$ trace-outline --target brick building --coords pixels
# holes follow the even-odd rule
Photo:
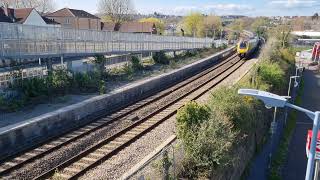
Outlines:
[[[2,7],[0,7],[0,22],[13,23],[15,23],[27,25],[46,26],[59,26],[59,23],[41,16],[34,8],[25,8],[17,9]]]
[[[83,10],[79,10],[66,8],[64,8],[57,11],[45,15],[46,18],[53,20],[61,24],[61,27],[64,27],[78,29],[86,29],[97,30],[101,30],[101,22],[100,18],[89,13]]]
[[[157,34],[157,29],[155,23],[149,22],[126,22],[122,24],[121,23],[119,30],[119,32],[130,33],[135,33],[152,34]],[[114,23],[101,23],[101,29],[105,31],[114,31],[116,28]]]

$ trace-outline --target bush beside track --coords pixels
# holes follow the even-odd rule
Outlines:
[[[263,144],[267,135],[271,118],[271,111],[266,109],[263,104],[255,99],[248,97],[242,97],[237,94],[238,88],[251,88],[269,91],[283,95],[286,90],[287,80],[290,74],[294,71],[295,61],[294,57],[296,50],[292,48],[281,48],[275,39],[270,39],[264,47],[259,57],[260,61],[252,70],[251,74],[234,87],[228,88],[224,87],[217,90],[211,96],[205,105],[199,104],[195,102],[189,102],[186,106],[179,110],[177,118],[177,127],[178,137],[185,152],[185,156],[182,169],[178,176],[189,178],[230,179],[239,179],[248,164],[254,155]]]

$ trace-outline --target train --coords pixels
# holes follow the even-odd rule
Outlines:
[[[258,37],[253,37],[255,38],[251,38],[248,40],[240,40],[237,45],[237,53],[240,58],[244,58],[246,59],[250,57],[256,50],[259,46],[260,42],[260,38]]]
[[[312,60],[315,61],[319,61],[320,59],[320,42],[316,42],[314,45],[313,49],[312,50]]]

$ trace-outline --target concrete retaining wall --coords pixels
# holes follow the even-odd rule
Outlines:
[[[20,123],[2,128],[0,128],[0,160],[5,158],[18,152],[32,147],[50,138],[60,135],[94,120],[96,117],[113,112],[115,110],[133,103],[166,88],[171,85],[181,81],[213,65],[220,58],[231,55],[235,49],[232,47],[207,58],[201,60],[194,63],[168,73],[163,74],[159,76],[151,78],[147,80],[132,84],[108,94],[95,97],[79,103],[40,116]]]

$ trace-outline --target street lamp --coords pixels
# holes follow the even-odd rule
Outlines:
[[[266,106],[271,107],[288,107],[305,113],[309,118],[313,119],[313,125],[312,134],[311,145],[310,149],[309,156],[306,173],[305,180],[312,180],[312,178],[314,171],[315,157],[317,138],[319,126],[319,121],[320,111],[313,112],[295,105],[288,103],[286,98],[278,95],[263,91],[251,89],[239,89],[238,94],[243,95],[255,97],[258,99],[263,101]]]
[[[291,92],[291,89],[292,79],[295,79],[294,87],[298,87],[299,84],[296,79],[300,77],[301,76],[290,76],[290,79],[288,88],[288,92],[287,97],[288,99],[292,97],[290,96]],[[285,121],[284,119],[286,125],[288,114],[288,109],[286,106],[285,113]]]
[[[296,80],[295,81],[294,83],[294,87],[298,87],[299,83],[297,82],[297,78],[301,77],[299,76],[290,76],[289,87],[288,88],[288,92],[287,96],[290,97],[291,89],[292,79]]]
[[[296,72],[295,76],[298,76],[298,72],[300,69],[300,72],[303,72],[304,68],[305,67],[300,67],[296,66]]]

